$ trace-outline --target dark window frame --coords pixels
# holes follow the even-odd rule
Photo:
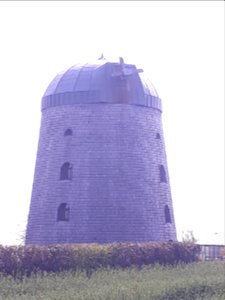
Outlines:
[[[69,221],[70,209],[69,205],[66,203],[62,203],[58,206],[57,213],[57,221]]]
[[[169,223],[171,224],[172,222],[171,218],[170,209],[168,205],[165,205],[164,209],[165,221],[166,224]]]
[[[167,178],[165,169],[163,165],[159,165],[160,180],[160,182],[168,183],[167,182]]]
[[[61,167],[60,172],[60,180],[72,180],[72,166],[69,162],[65,162]]]
[[[72,136],[73,134],[73,132],[71,128],[69,128],[64,131],[64,136]]]
[[[160,133],[157,132],[156,135],[156,139],[161,139],[161,137]]]

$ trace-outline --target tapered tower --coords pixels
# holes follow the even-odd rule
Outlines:
[[[99,243],[122,242],[128,241],[137,242],[176,240],[176,233],[166,156],[161,116],[161,101],[152,84],[143,77],[143,73],[132,64],[125,64],[122,58],[117,62],[111,62],[102,58],[95,62],[73,66],[68,70],[56,76],[47,89],[42,99],[42,116],[33,187],[26,236],[26,244],[87,243],[95,242]]]

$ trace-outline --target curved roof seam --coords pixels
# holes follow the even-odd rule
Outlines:
[[[73,67],[73,66],[70,68],[66,71],[65,71],[59,80],[55,88],[54,94],[55,93],[56,93],[57,90],[59,85],[63,79],[63,77],[64,79],[67,73],[68,75],[68,73]]]

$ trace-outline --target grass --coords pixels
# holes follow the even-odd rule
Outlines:
[[[94,272],[91,276],[87,276],[85,272],[68,272],[55,274],[51,273],[41,274],[34,275],[30,277],[25,277],[21,280],[15,280],[11,277],[0,276],[0,300],[10,300],[14,299],[23,300],[39,300],[43,299],[54,300],[134,300],[172,300],[179,299],[190,300],[194,299],[198,300],[202,299],[209,300],[225,300],[225,278],[224,276],[225,266],[224,262],[218,261],[216,262],[202,262],[183,265],[178,265],[177,267],[147,266],[139,270],[134,268],[124,269],[100,269]]]

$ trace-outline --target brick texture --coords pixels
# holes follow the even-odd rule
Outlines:
[[[176,240],[176,232],[171,195],[160,111],[149,107],[125,104],[95,103],[88,104],[62,105],[43,109],[33,186],[26,236],[26,244],[87,243],[95,242],[102,243],[131,241],[136,242]],[[57,221],[57,210],[61,203],[66,203],[69,207],[69,221]],[[72,165],[72,180],[60,180],[60,168],[66,161]],[[167,182],[160,182],[159,165],[164,166],[166,172]],[[170,208],[171,223],[166,223],[165,216],[165,204]],[[64,136],[64,133],[69,127],[72,131],[72,135]],[[156,138],[157,133],[161,134],[160,138]]]

